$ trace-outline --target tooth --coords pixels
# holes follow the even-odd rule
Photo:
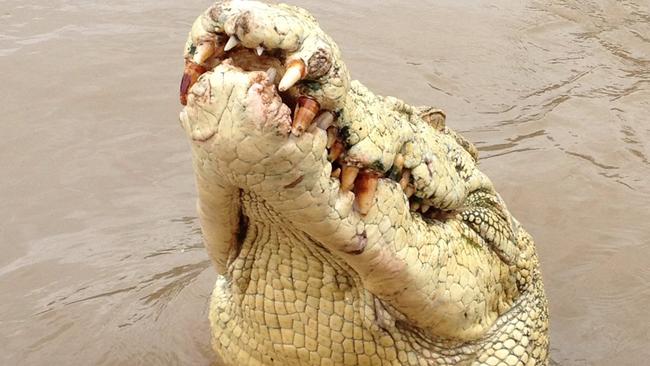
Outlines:
[[[411,174],[410,170],[404,170],[402,176],[400,180],[400,185],[402,189],[402,190],[406,190],[407,187],[409,183]]]
[[[181,81],[180,90],[180,101],[182,105],[186,105],[187,103],[187,92],[189,89],[191,82],[191,78],[190,74],[186,73],[184,73]]]
[[[334,116],[333,112],[325,111],[319,115],[318,116],[315,120],[314,123],[320,128],[324,130],[326,130],[333,124],[334,120]]]
[[[277,70],[274,68],[272,67],[268,69],[267,72],[266,71],[268,77],[272,84],[273,83],[274,83],[277,76]]]
[[[404,163],[405,160],[403,155],[401,154],[397,154],[394,161],[394,167],[395,167],[397,172],[401,171],[403,169]]]
[[[374,200],[379,179],[378,175],[372,173],[364,172],[359,175],[355,185],[355,199],[357,208],[360,214],[365,215],[369,212]]]
[[[259,46],[256,48],[256,52],[258,56],[262,56],[262,55],[264,52],[264,48],[261,46]]]
[[[335,161],[336,160],[340,157],[344,150],[344,146],[343,145],[340,141],[336,140],[335,140],[331,148],[328,159],[331,161]]]
[[[345,165],[342,171],[341,186],[341,190],[345,192],[350,191],[354,187],[354,183],[359,173],[359,168],[353,166]]]
[[[187,105],[187,95],[192,86],[193,86],[201,75],[207,71],[205,68],[190,61],[187,61],[184,72],[180,87],[180,101],[182,105]]]
[[[201,64],[204,62],[215,53],[215,46],[214,42],[210,41],[203,41],[197,46],[193,60],[197,64]]]
[[[412,186],[408,186],[404,191],[406,195],[408,198],[412,197],[415,192],[415,188]]]
[[[288,65],[285,73],[279,85],[279,91],[285,91],[293,86],[305,76],[306,72],[306,68],[304,62],[301,60],[291,60]]]
[[[239,45],[239,41],[235,35],[232,35],[224,47],[224,51],[228,51],[234,48]]]
[[[410,210],[413,211],[417,211],[420,207],[421,204],[418,202],[414,202],[410,204]]]
[[[320,110],[320,105],[317,101],[312,98],[304,96],[298,97],[297,105],[295,111],[294,118],[292,126],[292,133],[297,136],[298,136],[308,128]]]
[[[425,214],[428,212],[431,207],[431,206],[426,204],[422,204],[421,209],[422,213]]]
[[[332,147],[336,139],[337,135],[337,130],[335,127],[331,127],[327,129],[327,137],[328,135],[327,145],[326,145],[328,149]]]
[[[338,178],[340,177],[341,173],[341,168],[338,168],[331,173],[331,177],[339,179]]]

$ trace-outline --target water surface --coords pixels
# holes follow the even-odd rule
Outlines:
[[[182,48],[192,20],[210,1],[170,1],[0,0],[0,69],[2,73],[0,168],[0,295],[0,365],[212,365],[206,307],[215,276],[202,247],[194,206],[195,197],[188,144],[178,124],[178,85],[182,68]],[[293,3],[308,8],[340,45],[353,75],[378,93],[398,96],[411,103],[435,105],[448,111],[448,123],[476,143],[481,151],[483,166],[515,214],[536,238],[551,306],[552,359],[559,365],[642,365],[650,358],[650,314],[644,310],[650,302],[650,81],[650,2],[646,1],[581,0],[569,1],[331,1],[297,0]]]

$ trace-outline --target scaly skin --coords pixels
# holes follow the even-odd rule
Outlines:
[[[533,240],[508,211],[489,179],[477,169],[477,149],[444,124],[444,112],[428,107],[414,108],[395,98],[378,96],[350,78],[338,48],[305,10],[285,5],[268,5],[251,1],[218,2],[195,21],[186,48],[187,71],[182,89],[187,105],[181,114],[181,123],[190,138],[198,192],[198,209],[206,248],[220,276],[213,293],[210,312],[214,348],[227,365],[546,365],[548,352],[548,322],[546,302]],[[313,97],[322,109],[335,114],[334,128],[316,121],[304,131],[297,129],[288,106],[300,95]],[[287,66],[299,59],[307,66],[302,80],[281,95],[277,87]],[[222,49],[230,35],[236,35],[241,45],[226,54]],[[191,61],[207,41],[211,45],[201,66]],[[266,53],[260,57],[249,50],[261,45]]]

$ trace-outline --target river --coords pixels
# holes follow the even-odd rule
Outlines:
[[[192,20],[211,3],[194,0],[182,1],[0,0],[0,68],[2,75],[0,114],[0,250],[0,365],[213,365],[207,318],[208,300],[215,276],[202,245],[195,210],[195,196],[188,143],[178,123],[178,86],[183,67],[182,48]],[[482,0],[398,1],[338,1],[296,0],[292,3],[308,8],[340,45],[352,75],[380,94],[395,95],[413,104],[435,105],[447,111],[448,124],[476,143],[481,152],[481,168],[489,175],[515,215],[533,235],[537,243],[551,309],[552,364],[561,365],[643,365],[650,355],[650,258],[650,2],[601,0],[547,1]]]

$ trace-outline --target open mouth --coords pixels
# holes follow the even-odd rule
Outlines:
[[[217,293],[225,295],[214,299],[218,306],[212,318],[217,340],[240,324],[253,324],[256,329],[303,329],[280,321],[280,315],[271,304],[293,303],[283,294],[304,294],[303,302],[316,312],[307,315],[311,321],[332,318],[332,300],[346,307],[335,311],[349,323],[367,316],[369,330],[413,333],[414,329],[454,347],[483,337],[499,316],[509,310],[521,291],[526,291],[536,260],[531,240],[508,211],[489,178],[478,169],[477,148],[446,125],[444,112],[432,106],[413,106],[397,98],[378,95],[351,77],[338,46],[305,10],[288,5],[224,0],[207,9],[194,23],[185,46],[185,69],[180,88],[181,124],[190,139],[198,199],[197,204],[205,246],[219,273],[227,280]],[[359,294],[370,303],[358,302],[361,316],[347,314],[358,306],[350,302],[347,294]],[[291,345],[279,331],[277,337],[262,334],[260,339]],[[228,355],[232,350],[227,345],[219,349]]]
[[[346,132],[337,125],[338,111],[323,109],[317,99],[306,92],[309,88],[295,86],[310,82],[304,79],[306,75],[306,65],[301,59],[288,59],[284,50],[278,49],[267,49],[262,46],[252,48],[244,47],[236,35],[214,34],[191,45],[185,60],[185,68],[180,87],[180,103],[186,106],[188,102],[188,95],[201,76],[210,73],[220,65],[228,64],[245,73],[262,72],[273,86],[272,93],[277,94],[288,109],[293,111],[291,134],[298,136],[311,127],[323,129],[327,134],[327,154],[331,167],[331,177],[339,180],[340,190],[344,193],[353,192],[355,197],[355,209],[362,215],[366,215],[372,206],[379,179],[388,179],[398,183],[408,200],[410,211],[426,221],[438,221],[461,217],[460,212],[453,207],[442,207],[419,195],[411,170],[405,167],[405,157],[401,154],[397,154],[391,167],[381,170],[348,159],[349,143],[346,139]],[[444,118],[444,112],[437,110],[427,117],[439,120]],[[213,137],[213,133],[193,140],[202,143]],[[284,188],[290,188],[300,182],[294,182]]]
[[[305,74],[305,64],[297,60],[288,68],[284,67],[286,59],[282,50],[266,50],[263,46],[258,46],[254,49],[247,48],[242,45],[235,35],[229,36],[225,34],[217,34],[212,38],[199,41],[197,45],[192,45],[185,61],[185,69],[180,88],[180,98],[181,104],[186,105],[188,92],[202,74],[211,70],[223,63],[227,63],[237,67],[247,72],[256,71],[261,71],[266,73],[280,91],[284,92],[298,82]],[[279,71],[283,77],[279,78]]]
[[[229,36],[225,34],[217,34],[212,38],[203,40],[189,50],[189,57],[185,61],[185,69],[180,87],[180,101],[182,105],[187,105],[187,97],[192,87],[198,80],[200,76],[213,70],[221,64],[227,64],[246,72],[260,72],[264,73],[269,82],[275,86],[274,92],[280,96],[284,105],[295,112],[293,117],[292,132],[297,135],[301,134],[316,120],[319,126],[325,129],[332,124],[334,117],[333,111],[321,110],[320,103],[314,98],[305,94],[301,94],[293,86],[306,76],[306,66],[301,59],[288,60],[284,51],[278,49],[268,50],[259,45],[255,49],[244,47],[235,35]]]

